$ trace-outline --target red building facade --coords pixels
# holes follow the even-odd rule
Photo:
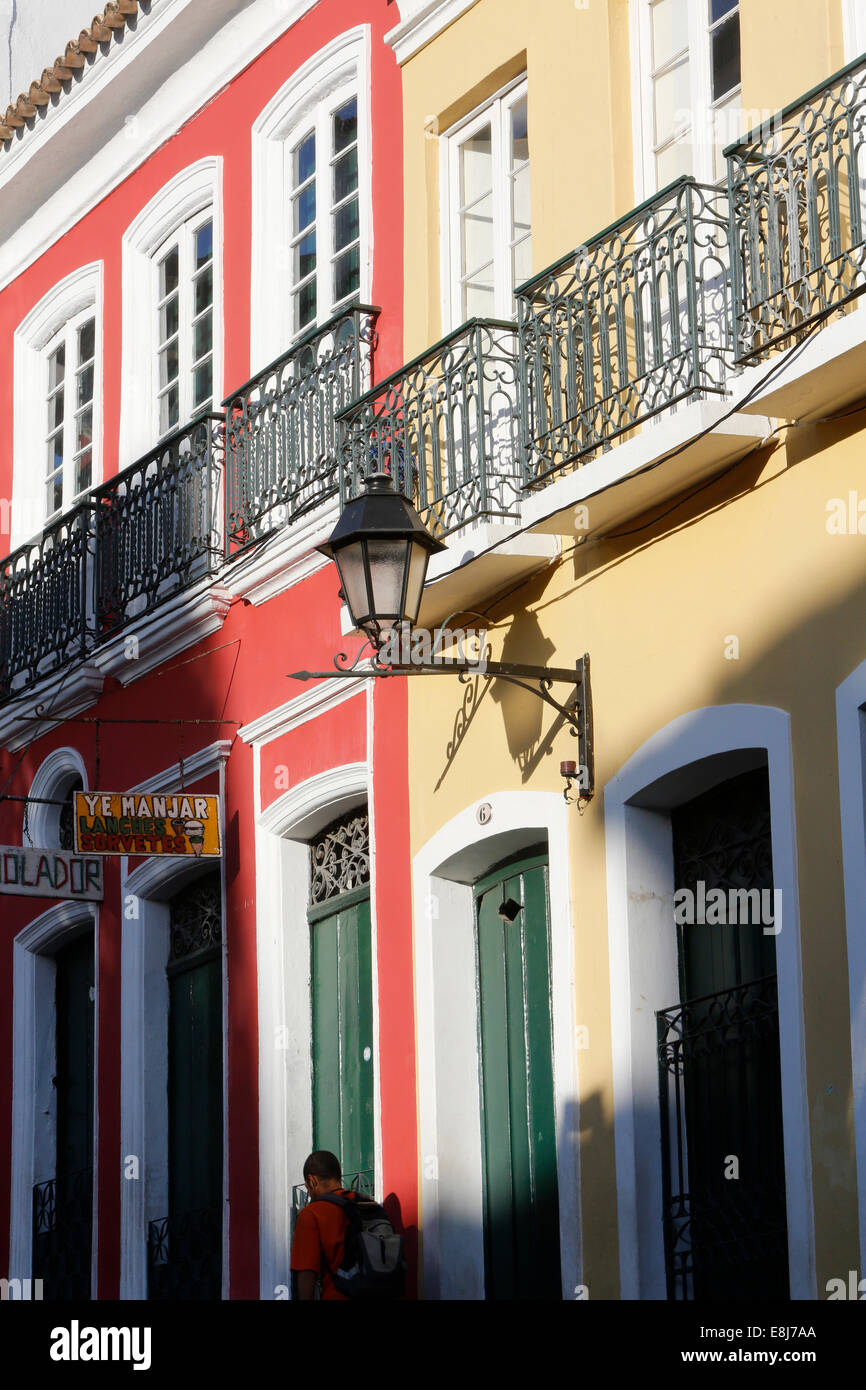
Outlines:
[[[0,149],[4,247],[0,272],[0,547],[1,553],[0,843],[53,848],[69,844],[73,790],[215,793],[221,800],[224,851],[220,860],[119,856],[104,860],[104,900],[98,904],[11,895],[0,897],[0,1009],[6,1065],[0,1077],[0,1242],[11,1279],[44,1276],[54,1296],[285,1298],[293,1204],[305,1153],[328,1136],[343,1136],[343,1161],[390,1203],[414,1250],[417,1180],[405,691],[392,682],[286,680],[297,669],[325,670],[345,643],[335,572],[318,552],[340,509],[333,414],[365,385],[388,375],[402,360],[401,98],[399,68],[383,34],[396,20],[386,0],[254,5],[154,3],[108,7],[110,39],[84,35],[55,66],[56,88]]]

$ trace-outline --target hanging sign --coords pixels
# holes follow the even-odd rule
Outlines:
[[[0,846],[0,895],[69,899],[94,902],[102,901],[104,896],[103,867],[101,859],[94,855],[78,855],[68,851],[14,846]]]
[[[219,797],[186,794],[164,795],[129,793],[92,793],[77,791],[75,795],[75,844],[79,853],[106,855],[219,857],[221,853]]]

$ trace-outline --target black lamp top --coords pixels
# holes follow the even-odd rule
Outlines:
[[[419,542],[430,554],[445,550],[444,544],[432,536],[425,526],[413,505],[395,489],[391,478],[387,473],[377,472],[365,476],[363,493],[346,504],[328,541],[316,548],[331,559],[335,551],[349,544],[363,540],[409,540]]]

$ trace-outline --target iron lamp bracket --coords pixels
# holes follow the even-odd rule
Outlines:
[[[346,654],[340,653],[334,660],[334,671],[301,671],[290,673],[289,678],[304,681],[338,677],[360,679],[428,675],[456,675],[463,684],[474,678],[503,680],[534,695],[554,710],[568,726],[571,734],[578,739],[580,800],[590,800],[594,793],[594,747],[589,654],[579,658],[574,669],[538,666],[520,663],[481,660],[476,662],[443,658],[432,663],[395,664],[382,662],[376,651],[362,664],[363,650],[349,666]],[[573,694],[564,702],[555,698],[550,690],[558,684],[573,688]]]

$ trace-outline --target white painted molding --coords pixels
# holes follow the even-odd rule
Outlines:
[[[791,1299],[817,1298],[810,1135],[807,1096],[793,767],[789,714],[782,710],[763,706],[731,705],[694,710],[653,734],[605,787],[605,817],[614,1101],[621,1291],[622,1299],[666,1298],[662,1221],[661,1132],[660,1128],[654,1011],[674,1005],[679,997],[673,917],[673,874],[670,818],[659,794],[644,806],[641,794],[665,776],[681,773],[676,802],[687,799],[743,769],[743,759],[765,749],[770,785],[773,873],[783,906],[783,925],[776,938],[783,1122]],[[724,754],[740,760],[723,763],[717,756]]]
[[[866,1269],[866,799],[866,663],[862,663],[837,689],[836,700],[842,846],[850,1005],[853,1101],[859,1212],[860,1270]]]
[[[285,792],[279,799],[262,812],[259,821],[262,829],[282,837],[308,842],[326,825],[364,800],[369,799],[370,771],[367,763],[360,762],[336,767],[317,774]]]
[[[11,550],[40,533],[45,519],[44,463],[34,464],[45,457],[47,390],[47,367],[43,349],[71,318],[92,307],[96,323],[93,412],[93,460],[92,487],[102,482],[103,438],[103,294],[104,262],[98,261],[78,268],[53,287],[26,316],[15,330],[13,356],[13,462]]]
[[[33,777],[28,794],[34,800],[29,809],[27,843],[36,848],[59,848],[58,828],[59,808],[38,804],[39,798],[62,799],[66,784],[76,776],[81,777],[83,790],[89,790],[87,770],[83,757],[75,748],[62,747],[52,751],[42,762]]]
[[[169,1203],[167,1083],[168,1079],[168,989],[166,971],[170,942],[170,912],[167,900],[214,865],[153,857],[128,873],[129,858],[121,858],[121,899],[124,905],[121,954],[121,986],[124,1003],[121,1019],[121,1156],[136,1155],[140,1161],[140,1181],[121,1180],[121,1299],[147,1298],[147,1224],[168,1214]],[[228,990],[225,856],[218,861],[221,887],[222,1055],[223,1107],[222,1298],[229,1297],[228,1102]],[[218,769],[220,776],[220,805],[225,805],[225,761],[232,744],[225,740],[197,753],[200,774]],[[169,790],[160,779],[174,781],[175,769],[169,769],[133,791]]]
[[[78,665],[67,666],[27,688],[26,695],[15,696],[0,709],[0,745],[15,753],[43,736],[97,701],[103,692],[104,674],[89,661]],[[37,707],[42,707],[49,717],[35,719]]]
[[[400,0],[401,22],[385,35],[385,40],[394,49],[398,64],[403,64],[475,4],[478,0]]]
[[[124,686],[130,685],[183,651],[202,641],[222,627],[231,606],[231,595],[226,587],[208,575],[184,589],[140,619],[133,619],[112,640],[94,650],[91,660],[102,671],[115,677]]]
[[[340,512],[339,499],[335,497],[315,509],[309,514],[282,526],[264,542],[251,548],[248,555],[237,555],[223,572],[223,580],[233,596],[244,598],[254,605],[258,605],[286,591],[325,567],[330,561],[315,548],[330,536]]]
[[[79,84],[36,118],[33,128],[0,157],[0,289],[18,275],[142,164],[254,59],[316,5],[316,0],[252,0],[239,14],[236,0],[161,0],[150,16],[141,18]]]
[[[266,743],[335,708],[370,687],[370,681],[362,678],[354,679],[337,677],[317,683],[303,690],[301,694],[240,727],[238,731],[239,737],[247,744]]]
[[[230,754],[233,741],[229,738],[215,741],[191,754],[183,759],[183,779],[185,785],[220,771]],[[180,788],[181,768],[179,762],[167,767],[127,790],[128,792],[146,795],[163,793],[172,794]],[[157,864],[162,861],[154,860]]]
[[[579,1090],[574,1031],[575,1013],[574,946],[569,838],[572,827],[568,808],[558,793],[512,791],[486,793],[454,817],[414,856],[413,870],[417,1056],[425,1298],[482,1299],[484,1290],[481,1124],[479,1083],[473,883],[509,855],[546,839],[548,848],[551,943],[551,993],[562,1287],[564,1298],[571,1298],[582,1279],[579,1149]],[[490,804],[492,814],[486,826],[479,826],[475,813],[481,800]]]
[[[358,155],[360,175],[359,196],[361,261],[359,302],[369,303],[372,281],[372,179],[370,27],[366,25],[346,30],[301,66],[268,103],[252,126],[251,360],[255,372],[287,351],[290,345],[290,301],[292,257],[285,213],[291,206],[287,150],[303,132],[300,125],[313,119],[316,109],[340,89],[351,85],[358,93]]]
[[[223,394],[223,352],[224,342],[223,279],[222,156],[207,156],[186,167],[171,179],[138,214],[122,238],[122,371],[119,467],[123,469],[154,447],[159,440],[157,383],[155,379],[157,358],[156,325],[156,273],[152,258],[160,246],[189,219],[206,210],[213,210],[213,400],[218,404]]]
[[[9,1278],[32,1278],[32,1218],[34,1185],[52,1176],[56,1117],[54,1108],[55,1094],[51,1081],[54,1071],[55,1029],[54,990],[55,972],[51,956],[86,928],[93,928],[95,959],[98,963],[98,909],[82,902],[62,901],[38,916],[16,935],[13,945],[13,1024],[11,1182]],[[98,1087],[95,1083],[93,1129],[93,1192],[98,1192],[98,1140],[97,1107]],[[96,1296],[96,1271],[97,1205],[94,1200],[91,1275],[92,1295]],[[95,1040],[94,1071],[98,1077],[98,1000],[99,980],[97,967],[94,1034]]]
[[[363,763],[328,771],[288,791],[256,822],[256,922],[259,1047],[259,1190],[260,1298],[272,1300],[281,1286],[291,1287],[289,1260],[293,1184],[299,1181],[312,1138],[312,1053],[310,987],[310,931],[307,917],[310,877],[309,835],[336,815],[340,806],[371,798],[370,767]],[[371,926],[373,934],[374,1011],[378,995],[375,938],[375,884],[371,884]],[[260,745],[254,746],[256,803],[260,797]],[[378,1136],[381,1122],[377,1093],[375,1100],[375,1123]],[[378,1058],[378,1021],[374,1016],[374,1048]],[[381,1174],[381,1158],[377,1148],[377,1174]],[[328,795],[339,798],[328,806]]]

